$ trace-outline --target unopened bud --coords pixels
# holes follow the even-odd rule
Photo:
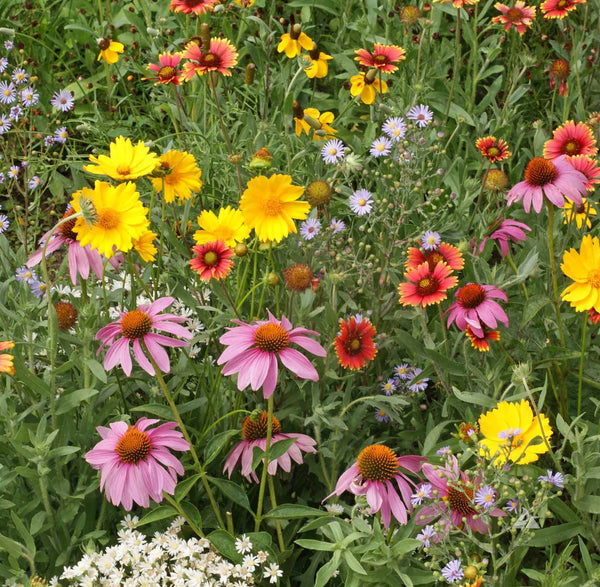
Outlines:
[[[373,83],[376,77],[377,71],[377,69],[373,68],[372,67],[365,75],[365,83],[369,84]]]
[[[254,81],[256,66],[254,63],[249,63],[246,67],[245,73],[244,80],[245,85],[251,85]]]
[[[210,45],[210,24],[206,23],[202,23],[200,27],[200,37],[202,41],[202,48],[207,49]]]

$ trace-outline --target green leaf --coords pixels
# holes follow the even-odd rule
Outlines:
[[[584,527],[579,521],[541,529],[534,530],[534,536],[525,544],[528,546],[540,547],[554,545],[568,540],[584,531]]]
[[[271,445],[269,453],[269,462],[273,461],[280,457],[289,450],[289,448],[298,440],[295,438],[290,438],[278,441],[272,445]]]
[[[329,581],[329,580],[338,569],[341,558],[341,551],[336,551],[333,556],[331,560],[320,568],[316,575],[315,580],[315,587],[324,587]]]
[[[151,511],[141,518],[141,520],[137,523],[136,528],[151,523],[168,518],[174,517],[179,514],[177,510],[172,506],[168,505],[163,505],[157,507]]]
[[[23,556],[27,549],[21,544],[1,534],[0,535],[0,547],[8,552],[12,556],[16,558]]]
[[[69,412],[79,405],[83,402],[98,394],[99,390],[88,388],[84,388],[72,392],[63,394],[57,401],[56,410],[56,414],[59,415]]]
[[[319,551],[326,551],[333,552],[336,548],[336,544],[331,543],[317,540],[309,539],[299,539],[294,542],[303,548]]]
[[[287,6],[295,8],[302,8],[307,7],[315,9],[319,9],[329,13],[335,16],[338,16],[338,12],[335,6],[328,0],[293,0],[292,2],[288,2]]]
[[[196,506],[191,503],[192,502],[184,501],[180,504],[183,510],[188,518],[200,529],[202,528],[202,518],[200,513]]]
[[[46,513],[47,512],[43,511],[38,512],[32,517],[30,525],[30,533],[33,537],[39,532],[43,525],[46,517]]]
[[[107,383],[107,374],[104,368],[99,362],[92,358],[88,358],[85,363],[95,377],[105,384]]]
[[[239,435],[239,430],[228,430],[218,434],[211,438],[209,442],[208,442],[204,451],[204,465],[206,466],[216,458],[232,438]]]
[[[311,517],[332,516],[329,512],[308,506],[296,504],[282,504],[272,509],[265,516],[266,518],[281,519],[293,519]]]
[[[495,400],[490,397],[480,393],[468,392],[463,392],[459,391],[456,387],[453,387],[453,393],[457,398],[463,402],[491,408],[496,407],[497,403]]]
[[[165,420],[169,420],[173,418],[173,413],[169,407],[162,404],[146,404],[144,405],[130,408],[130,411],[135,412],[142,412],[151,414]]]
[[[208,537],[211,543],[218,552],[235,563],[241,563],[243,559],[242,555],[238,553],[235,547],[235,538],[224,530],[218,529],[209,534]]]
[[[27,548],[33,557],[36,551],[35,542],[33,538],[21,520],[19,516],[13,511],[11,511],[11,517],[16,529],[24,541]]]
[[[195,474],[190,477],[183,480],[178,483],[175,492],[174,497],[177,502],[180,502],[189,492],[196,483],[202,476],[199,474]]]
[[[408,553],[413,551],[417,548],[422,545],[422,542],[418,540],[409,538],[404,539],[400,540],[392,545],[391,549],[394,556],[400,556]]]
[[[343,556],[346,563],[351,570],[362,575],[366,575],[367,573],[359,562],[356,558],[350,551],[347,550],[343,552]]]
[[[589,513],[596,514],[600,514],[600,496],[592,495],[587,495],[578,500],[573,500],[572,504],[579,510]]]
[[[248,498],[243,488],[231,481],[219,478],[209,477],[210,481],[227,497],[240,506],[249,511],[252,512]]]

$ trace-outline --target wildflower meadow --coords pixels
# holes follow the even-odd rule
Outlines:
[[[418,586],[600,586],[600,249],[597,194],[600,190],[600,0],[353,0],[0,0],[0,584],[8,586]]]

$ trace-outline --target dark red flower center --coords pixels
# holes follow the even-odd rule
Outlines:
[[[260,350],[268,352],[278,353],[289,346],[289,336],[287,331],[279,324],[269,322],[258,327],[254,335],[255,343]]]
[[[133,426],[129,426],[126,432],[119,440],[116,446],[115,450],[123,463],[132,464],[137,464],[141,461],[146,459],[150,453],[152,448],[150,439],[146,432],[139,430]]]
[[[576,138],[571,138],[562,145],[561,149],[561,153],[569,156],[573,156],[577,155],[581,153],[582,146],[580,142]]]
[[[250,416],[245,418],[242,425],[242,436],[244,440],[253,441],[267,437],[268,416],[267,412],[262,411],[260,415]],[[279,434],[281,431],[281,426],[279,420],[273,416],[272,419],[272,435]]]
[[[431,251],[425,255],[425,259],[428,263],[430,272],[432,272],[437,264],[446,260],[443,255],[437,251]]]
[[[201,55],[199,62],[201,66],[218,68],[221,64],[221,58],[217,55],[209,52]]]
[[[470,309],[476,308],[478,306],[485,300],[485,291],[479,284],[468,284],[461,288],[458,293],[458,299],[460,304],[463,308]]]
[[[529,162],[525,171],[525,179],[530,185],[537,186],[543,186],[553,181],[558,177],[558,173],[557,169],[553,163],[541,157],[536,157]]]
[[[419,280],[416,285],[417,292],[419,296],[423,297],[431,295],[436,292],[439,288],[439,282],[437,279],[430,275]]]
[[[519,8],[513,7],[507,11],[506,16],[511,23],[513,23],[521,20],[523,13]]]
[[[361,352],[362,344],[362,337],[358,335],[349,333],[348,338],[343,344],[345,350],[349,355],[354,356]]]
[[[194,8],[200,5],[204,4],[205,0],[183,0],[183,4],[187,7],[190,8]]]
[[[399,468],[398,459],[394,451],[387,447],[382,445],[375,444],[367,447],[358,455],[357,464],[358,469],[363,478],[372,481],[386,481],[392,479]]]
[[[128,312],[121,318],[121,332],[126,338],[133,339],[140,338],[149,333],[152,325],[152,321],[149,315],[144,311],[136,309]]]
[[[561,81],[566,79],[570,73],[570,68],[569,63],[565,60],[559,59],[561,60],[555,60],[550,66],[550,74],[556,78]]]
[[[170,80],[175,77],[176,73],[176,69],[172,66],[164,66],[159,70],[158,74],[158,78],[162,81],[166,81]]]
[[[471,505],[473,497],[473,489],[468,487],[464,487],[460,481],[458,484],[459,488],[448,486],[447,494],[447,501],[449,506],[452,510],[457,512],[464,517],[477,514],[477,512]]]
[[[75,227],[76,219],[72,219],[61,225],[58,230],[63,238],[74,241],[77,240],[77,234],[73,230],[74,225]],[[61,220],[66,218],[74,214],[74,209],[70,206],[63,215]]]

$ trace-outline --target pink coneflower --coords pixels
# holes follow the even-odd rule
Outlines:
[[[564,19],[570,11],[576,9],[577,5],[585,3],[588,0],[547,0],[541,4],[541,9],[544,19]]]
[[[587,155],[577,155],[569,158],[568,162],[572,165],[574,169],[582,173],[586,178],[587,182],[585,186],[588,191],[594,191],[595,189],[594,184],[600,183],[600,167],[596,166],[596,161]]]
[[[500,305],[493,298],[507,302],[507,295],[500,289],[491,285],[481,285],[473,283],[469,283],[458,290],[454,296],[458,299],[449,308],[448,313],[447,328],[455,321],[458,328],[465,332],[468,325],[477,337],[484,338],[484,327],[492,329],[496,328],[498,320],[508,327],[508,317]]]
[[[224,279],[230,272],[234,265],[231,259],[234,255],[234,250],[226,245],[225,241],[220,240],[196,245],[191,249],[196,256],[190,260],[190,266],[199,276],[201,280],[208,281],[211,279]]]
[[[171,0],[170,10],[174,12],[180,12],[186,14],[203,14],[212,11],[215,5],[219,4],[220,0]]]
[[[522,36],[527,29],[532,26],[532,23],[535,18],[536,10],[536,6],[526,6],[522,0],[516,0],[514,6],[510,7],[501,3],[497,3],[493,6],[503,14],[492,18],[492,23],[504,24],[505,31],[508,31],[513,25]]]
[[[565,196],[579,206],[582,196],[586,194],[586,179],[584,175],[573,168],[566,160],[567,156],[563,155],[550,161],[541,157],[536,157],[529,162],[525,171],[525,180],[516,184],[507,194],[507,205],[511,205],[513,202],[523,200],[525,212],[529,213],[532,205],[536,213],[540,213],[545,195],[548,200],[559,208],[563,208]]]
[[[369,53],[366,49],[359,49],[355,51],[356,55],[355,60],[364,66],[373,67],[385,73],[394,73],[398,68],[393,63],[400,61],[405,60],[406,56],[405,50],[399,46],[391,45],[384,45],[375,43],[373,53]]]
[[[146,349],[161,371],[166,373],[170,372],[170,363],[168,355],[163,347],[183,347],[188,346],[187,342],[156,333],[151,330],[161,331],[189,340],[194,336],[180,324],[185,318],[171,314],[161,314],[159,313],[173,303],[174,297],[161,297],[148,306],[143,305],[134,310],[122,312],[119,319],[100,329],[96,335],[96,339],[102,342],[97,354],[106,346],[110,347],[104,359],[104,367],[107,371],[120,364],[128,377],[132,370],[132,362],[130,352],[130,344],[133,340],[133,353],[139,365],[150,375],[155,375],[155,370],[145,354]]]
[[[365,495],[373,515],[381,510],[381,519],[385,528],[389,528],[392,515],[402,526],[408,522],[408,512],[412,512],[413,508],[411,501],[411,497],[418,483],[411,480],[402,469],[415,475],[419,471],[425,458],[420,456],[409,456],[397,457],[394,451],[383,445],[375,444],[369,446],[362,450],[354,464],[341,475],[332,494],[324,499],[328,499],[334,494],[339,496],[347,490],[356,495]]]
[[[184,475],[183,464],[168,450],[189,451],[190,445],[183,438],[183,434],[175,429],[178,423],[168,422],[150,430],[147,428],[160,420],[141,418],[132,426],[122,421],[111,423],[109,429],[100,425],[96,428],[102,439],[94,448],[85,455],[85,459],[93,468],[101,471],[100,491],[105,489],[106,499],[116,506],[122,504],[126,510],[131,510],[133,502],[143,507],[149,507],[149,498],[159,503],[163,500],[163,491],[173,496],[177,481],[177,474]]]
[[[156,76],[143,78],[143,80],[155,80],[155,85],[162,84],[169,84],[180,85],[183,78],[183,70],[176,69],[182,58],[181,54],[173,54],[166,52],[159,55],[159,64],[149,64],[146,69],[156,72]]]
[[[420,306],[422,310],[429,305],[439,303],[447,298],[446,292],[457,285],[458,277],[451,275],[452,270],[445,262],[437,263],[432,271],[426,261],[416,268],[410,269],[405,273],[405,277],[408,281],[400,284],[398,288],[398,292],[400,296],[399,302],[405,306]]]
[[[195,42],[189,43],[182,57],[191,60],[184,65],[184,72],[183,76],[186,81],[190,81],[196,73],[202,75],[210,71],[216,71],[226,76],[231,76],[231,68],[237,64],[237,60],[238,54],[235,48],[228,39],[211,38],[208,50],[202,48]]]
[[[266,400],[272,395],[276,385],[278,372],[278,359],[299,378],[315,381],[319,379],[317,371],[307,358],[297,350],[290,347],[291,342],[317,356],[326,357],[326,351],[320,344],[306,335],[320,335],[317,332],[303,328],[292,328],[290,321],[283,315],[280,322],[268,311],[269,320],[248,324],[237,320],[233,320],[238,326],[229,328],[228,332],[221,336],[220,343],[227,346],[217,361],[217,365],[224,365],[222,375],[238,374],[237,386],[240,391],[250,385],[253,391],[263,388],[263,395]]]
[[[460,471],[459,465],[455,456],[449,455],[445,466],[435,466],[428,463],[423,463],[422,470],[425,476],[432,486],[437,498],[435,504],[424,506],[418,513],[416,523],[420,525],[428,524],[441,516],[445,519],[439,523],[443,526],[449,522],[458,529],[463,529],[463,518],[470,529],[486,535],[489,531],[489,527],[480,516],[480,510],[474,501],[474,495],[481,486],[476,479],[470,479],[464,472]],[[486,514],[497,518],[508,515],[498,508],[486,508]]]
[[[498,228],[487,237],[485,237],[479,246],[479,251],[482,252],[488,239],[496,240],[500,246],[502,259],[506,257],[509,251],[509,241],[516,243],[527,240],[524,230],[531,231],[531,228],[526,224],[510,219],[504,219],[500,224]]]
[[[102,279],[103,267],[103,258],[96,249],[91,249],[90,245],[82,247],[77,238],[77,234],[72,230],[77,220],[74,218],[61,225],[54,232],[50,231],[43,235],[40,241],[41,248],[36,251],[29,259],[26,265],[30,268],[35,266],[41,262],[43,253],[43,245],[48,240],[46,248],[46,257],[64,245],[68,246],[68,261],[70,276],[74,286],[77,282],[77,275],[80,275],[82,279],[87,280],[91,269],[98,279]],[[76,213],[70,206],[63,215],[62,220]]]
[[[563,155],[570,157],[578,155],[586,155],[592,157],[596,156],[597,150],[596,143],[593,132],[586,124],[579,122],[568,121],[553,131],[553,138],[547,141],[544,145],[544,150],[543,154],[544,158],[552,160]]]
[[[262,411],[260,416],[254,419],[250,416],[244,419],[242,426],[242,441],[237,444],[226,459],[223,472],[227,472],[230,477],[237,464],[241,464],[241,473],[250,481],[259,482],[257,475],[252,469],[254,447],[259,447],[262,451],[266,451],[266,442],[268,418],[268,414]],[[269,462],[268,471],[269,475],[275,475],[279,465],[285,472],[290,472],[292,460],[299,464],[303,463],[302,452],[316,454],[316,441],[306,435],[299,433],[282,433],[279,419],[272,417],[272,429],[271,448],[277,442],[291,438],[297,439],[281,456]]]
[[[426,251],[416,247],[410,247],[407,254],[408,258],[405,264],[407,269],[415,269],[423,263],[428,262],[431,272],[437,264],[443,262],[447,264],[452,270],[462,270],[464,266],[464,260],[462,255],[458,248],[443,241],[436,249]]]

